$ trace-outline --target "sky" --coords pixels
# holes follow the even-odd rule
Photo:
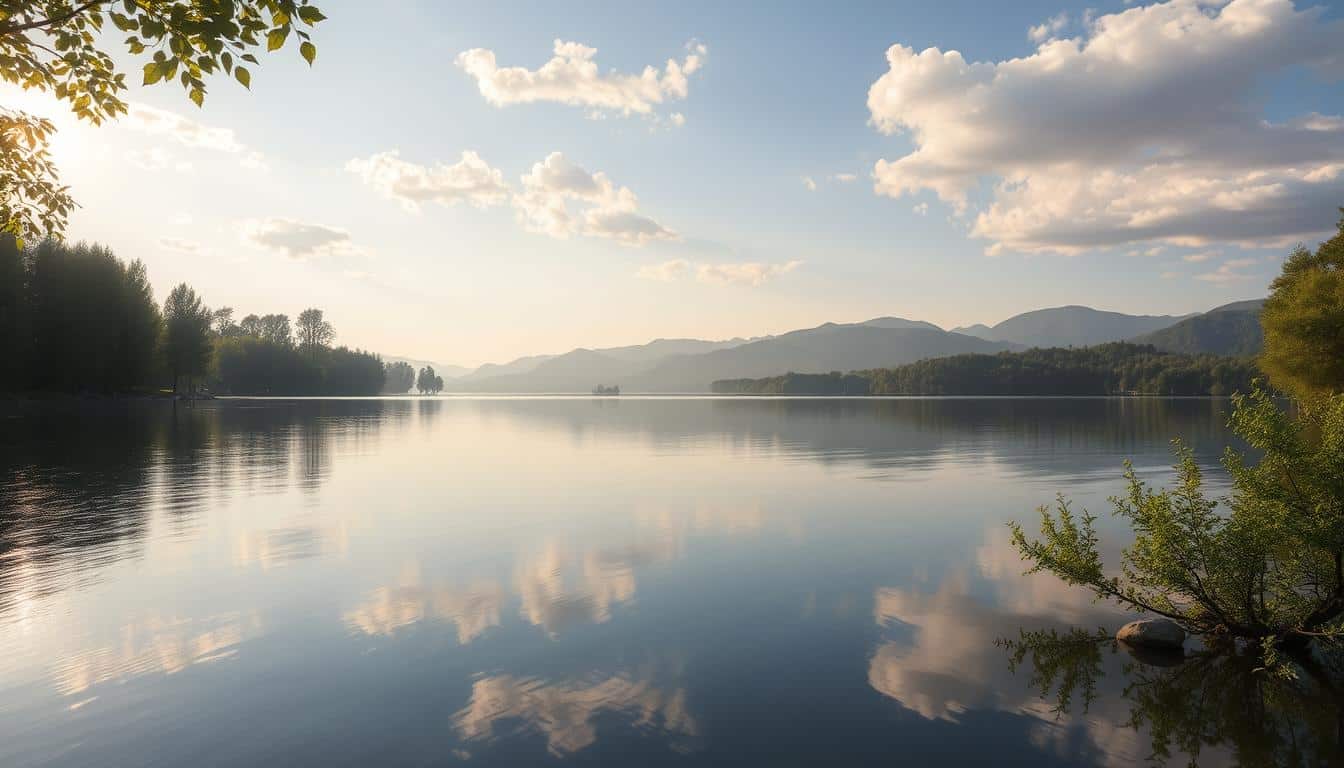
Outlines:
[[[462,365],[676,337],[731,338],[892,315],[952,326],[997,322],[1022,311],[1071,303],[1131,313],[1182,314],[1261,295],[1295,242],[1313,245],[1333,232],[1344,197],[1343,8],[1285,0],[1135,3],[983,2],[761,3],[357,2],[325,0],[311,69],[291,46],[254,67],[251,89],[217,78],[200,110],[176,86],[130,87],[131,114],[108,127],[85,127],[34,95],[6,93],[6,102],[54,116],[60,130],[53,152],[82,207],[73,215],[68,237],[105,243],[121,257],[144,260],[159,299],[182,280],[237,316],[322,307],[344,345]],[[122,65],[136,84],[140,67],[127,56]]]

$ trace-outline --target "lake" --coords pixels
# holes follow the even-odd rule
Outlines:
[[[355,765],[793,765],[860,764],[1126,765],[1146,763],[1161,732],[1190,719],[1185,701],[1219,701],[1255,682],[1234,669],[1149,665],[1107,646],[1080,661],[1093,674],[1060,703],[1063,662],[1014,658],[994,642],[1025,630],[1118,627],[1123,616],[1046,576],[1026,577],[1005,528],[1063,492],[1098,514],[1112,564],[1126,537],[1104,500],[1123,489],[1122,460],[1156,483],[1172,477],[1169,438],[1183,436],[1212,471],[1227,442],[1226,400],[1060,399],[442,398],[364,400],[222,400],[198,403],[0,403],[0,766]],[[1178,728],[1167,736],[1173,765],[1197,742],[1201,766],[1245,763],[1323,738],[1309,722],[1260,714],[1197,714],[1207,733],[1187,744]]]

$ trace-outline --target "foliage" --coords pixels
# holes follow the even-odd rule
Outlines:
[[[23,249],[13,236],[0,236],[0,352],[8,364],[0,378],[0,391],[48,391],[116,393],[203,378],[210,389],[235,394],[328,395],[375,395],[383,388],[384,367],[377,355],[344,347],[328,348],[332,335],[320,309],[305,311],[321,345],[302,350],[293,343],[287,315],[248,315],[234,324],[232,307],[210,310],[188,284],[177,285],[165,300],[161,314],[142,262],[123,262],[101,245],[68,245],[50,238]],[[413,374],[407,365],[407,388]]]
[[[344,347],[330,348],[326,346],[334,337],[330,324],[325,322],[321,309],[310,309],[300,314],[300,339],[305,338],[305,322],[308,342],[297,346],[290,339],[288,316],[281,314],[260,316],[249,315],[238,325],[216,339],[211,385],[217,391],[237,395],[277,395],[364,396],[378,394],[384,387],[384,367],[381,359],[371,353]],[[319,336],[313,334],[324,330],[330,333]]]
[[[409,363],[402,361],[385,364],[385,377],[383,392],[389,394],[406,394],[415,383],[415,370]]]
[[[258,62],[253,52],[264,44],[268,52],[282,48],[292,35],[299,39],[299,54],[311,64],[317,52],[306,29],[326,18],[316,6],[291,0],[0,0],[0,78],[23,88],[48,92],[67,103],[78,118],[97,125],[128,111],[121,94],[127,89],[125,74],[117,71],[113,55],[102,46],[122,33],[128,35],[120,46],[132,56],[149,58],[142,66],[144,86],[177,80],[197,107],[204,103],[207,78],[222,71],[249,88],[251,75],[246,65]],[[62,186],[47,151],[52,123],[25,113],[0,110],[0,230],[22,239],[61,233],[74,203],[66,187]]]
[[[1034,349],[990,355],[972,354],[930,359],[889,369],[815,375],[790,373],[780,377],[715,381],[713,392],[739,394],[875,395],[1223,395],[1248,390],[1256,369],[1247,359],[1165,353],[1150,346],[1110,342],[1095,347]]]
[[[1344,216],[1336,235],[1320,245],[1314,253],[1300,246],[1286,259],[1281,275],[1274,280],[1261,316],[1265,337],[1265,349],[1259,363],[1276,387],[1303,397],[1319,394],[1344,391]]]
[[[1327,764],[1344,750],[1344,730],[1339,727],[1344,714],[1339,654],[1333,650],[1320,657],[1300,656],[1286,662],[1294,670],[1292,675],[1265,675],[1259,656],[1233,651],[1205,652],[1152,665],[1140,657],[1126,664],[1123,696],[1130,704],[1126,726],[1136,731],[1147,729],[1152,761],[1161,765],[1180,752],[1196,766],[1207,747],[1219,748],[1231,753],[1231,764],[1251,766],[1311,766]],[[1031,683],[1043,698],[1054,699],[1056,714],[1088,710],[1102,675],[1102,649],[1114,653],[1118,645],[1109,638],[1075,630],[1063,634],[1052,631],[1022,633],[1019,639],[998,641],[1009,653],[1008,667],[1014,672],[1026,662],[1032,669]],[[1221,764],[1227,757],[1215,750],[1213,758]]]
[[[72,246],[48,239],[23,250],[14,237],[0,236],[0,351],[7,362],[0,389],[17,390],[39,389],[73,392],[120,392],[152,382],[161,320],[142,262],[122,262],[103,246],[79,244]]]
[[[1128,520],[1136,535],[1133,544],[1124,551],[1119,576],[1107,573],[1099,553],[1093,515],[1076,515],[1062,496],[1054,511],[1040,508],[1041,539],[1029,540],[1019,525],[1011,524],[1013,541],[1033,571],[1047,571],[1125,607],[1169,617],[1189,632],[1255,640],[1268,650],[1277,645],[1300,646],[1312,639],[1337,640],[1344,635],[1344,467],[1344,395],[1327,400],[1295,419],[1282,412],[1268,394],[1258,388],[1252,395],[1235,397],[1232,430],[1264,455],[1253,465],[1229,449],[1223,460],[1233,482],[1225,513],[1203,493],[1201,472],[1190,450],[1176,442],[1178,483],[1174,489],[1152,490],[1126,463],[1127,495],[1111,499],[1116,514]]]
[[[299,347],[312,354],[316,354],[318,350],[328,347],[335,338],[335,332],[333,326],[325,320],[323,310],[316,308],[307,308],[300,313],[297,320],[297,330]]]
[[[423,394],[436,394],[444,389],[444,382],[442,377],[436,375],[432,366],[427,366],[419,372],[416,381],[416,387],[419,392]]]
[[[187,377],[190,390],[191,380],[207,373],[211,355],[211,332],[212,314],[192,288],[184,282],[172,289],[164,303],[164,353],[175,391],[181,377]]]

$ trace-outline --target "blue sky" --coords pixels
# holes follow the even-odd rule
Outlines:
[[[120,255],[145,259],[160,297],[178,280],[196,285],[211,305],[261,313],[324,307],[343,342],[383,352],[467,364],[663,337],[745,337],[817,324],[895,314],[951,326],[999,320],[1032,308],[1075,303],[1129,312],[1182,313],[1261,295],[1293,241],[1314,242],[1331,229],[1344,139],[1333,39],[1338,40],[1338,9],[1268,0],[1175,4],[1143,18],[1141,4],[983,3],[390,3],[371,18],[368,4],[327,0],[312,70],[291,50],[264,58],[250,91],[216,80],[201,111],[174,88],[131,89],[141,116],[101,130],[63,123],[56,154],[83,208],[73,218],[71,236],[108,243]],[[536,70],[552,57],[556,40],[587,45],[600,73],[634,73],[699,56],[682,97],[665,94],[651,117],[548,101],[494,105],[457,59],[464,50],[489,49],[500,66]],[[449,206],[423,198],[418,210],[350,165],[396,150],[399,170],[457,164],[469,150],[497,177],[495,197],[462,197]],[[522,177],[557,152],[553,171],[603,173],[613,193],[585,225],[583,198],[537,197],[578,208],[568,230],[527,218]],[[612,204],[658,234],[636,243],[601,217]],[[1198,60],[1171,53],[1162,35],[1201,35]],[[1227,109],[1271,123],[1220,132]],[[898,43],[912,54],[889,63],[885,52]],[[1172,22],[1178,6],[1207,18]],[[882,77],[886,94],[874,105],[868,92]],[[622,187],[637,197],[637,204],[613,203]],[[1145,77],[1158,84],[1141,93],[1127,84]],[[996,187],[1012,175],[1023,190]],[[1026,64],[984,69],[1023,56]]]

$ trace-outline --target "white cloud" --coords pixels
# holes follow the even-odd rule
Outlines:
[[[409,210],[417,211],[422,204],[433,201],[449,207],[463,200],[479,208],[505,202],[510,191],[501,171],[490,167],[476,152],[463,150],[460,161],[451,165],[441,163],[425,166],[402,160],[396,150],[378,153],[362,159],[352,159],[346,165],[346,170],[355,174],[385,197],[399,202]]]
[[[500,107],[516,104],[551,102],[587,108],[590,114],[603,116],[610,114],[654,116],[655,108],[667,101],[684,100],[689,92],[688,78],[702,67],[707,51],[706,45],[692,42],[687,45],[687,53],[681,62],[669,58],[661,71],[653,66],[647,66],[638,75],[615,72],[602,73],[595,60],[597,49],[581,44],[556,39],[553,46],[553,57],[535,71],[520,67],[498,67],[494,51],[478,48],[462,52],[456,59],[457,65],[475,79],[482,96],[492,105]],[[671,121],[679,126],[685,119],[674,114]]]
[[[792,272],[804,262],[796,260],[775,264],[756,262],[722,263],[693,263],[684,259],[674,259],[664,262],[640,267],[636,275],[641,278],[666,282],[679,280],[694,270],[695,279],[702,283],[717,285],[739,285],[757,287],[774,278]]]
[[[858,176],[852,173],[838,173],[833,175],[829,178],[839,183],[851,183],[857,180]]]
[[[628,245],[641,246],[651,241],[677,239],[676,233],[638,212],[638,198],[629,188],[616,186],[603,172],[591,173],[569,161],[561,152],[553,152],[544,161],[534,164],[530,172],[522,177],[522,191],[513,198],[523,225],[529,230],[562,239],[575,235],[613,239]]]
[[[1245,274],[1239,271],[1256,263],[1253,258],[1240,258],[1230,260],[1220,265],[1215,271],[1196,275],[1196,279],[1209,282],[1223,283],[1250,279],[1251,275]]]
[[[669,116],[669,121],[676,127],[681,127],[685,125],[686,119],[683,113],[675,112]]]
[[[166,250],[173,252],[185,254],[194,254],[198,252],[200,248],[200,244],[194,241],[175,237],[162,237],[159,241],[160,246]]]
[[[793,271],[803,262],[794,260],[780,264],[753,262],[710,264],[701,264],[697,266],[696,277],[700,282],[723,285],[730,284],[760,286],[766,281]]]
[[[809,191],[817,191],[817,185],[814,179],[809,176],[803,176],[801,179],[803,186]]]
[[[959,52],[892,46],[887,53],[889,70],[872,85],[867,99],[873,125],[884,134],[908,133],[915,149],[904,156],[875,163],[876,192],[894,197],[929,189],[961,212],[970,208],[970,194],[986,181],[993,182],[991,202],[974,216],[971,234],[990,241],[992,250],[1074,252],[1147,240],[1197,247],[1214,242],[1265,245],[1304,239],[1330,230],[1344,186],[1344,119],[1312,114],[1277,123],[1265,120],[1259,109],[1264,79],[1298,68],[1338,75],[1344,62],[1337,45],[1344,22],[1326,20],[1323,8],[1296,9],[1290,0],[1231,0],[1223,5],[1196,0],[1173,0],[1096,18],[1082,38],[1044,41],[1031,56],[998,62],[968,62]]]
[[[640,266],[637,275],[642,278],[666,282],[673,281],[680,278],[691,266],[687,260],[681,259],[674,259],[657,264]]]
[[[921,202],[912,207],[912,211],[916,214],[922,216],[926,216],[929,210],[929,206],[927,202]]]
[[[1181,257],[1184,261],[1194,263],[1201,263],[1221,256],[1221,252],[1216,250],[1208,250],[1187,254]]]
[[[358,253],[348,233],[342,230],[322,225],[302,222],[286,218],[275,217],[244,222],[241,229],[244,242],[294,259],[302,259],[339,254],[353,254]]]
[[[134,150],[126,152],[125,157],[129,162],[143,170],[151,171],[172,170],[183,173],[190,172],[193,168],[192,163],[175,159],[172,154],[159,147],[153,147],[145,150]]]
[[[1062,12],[1037,26],[1029,27],[1028,36],[1032,42],[1040,43],[1057,36],[1068,24],[1068,18],[1066,13]]]
[[[166,137],[186,147],[215,151],[238,155],[242,166],[265,171],[266,167],[262,154],[249,149],[239,140],[231,129],[209,126],[178,114],[139,103],[132,103],[126,116],[120,123],[134,130],[156,136]]]

